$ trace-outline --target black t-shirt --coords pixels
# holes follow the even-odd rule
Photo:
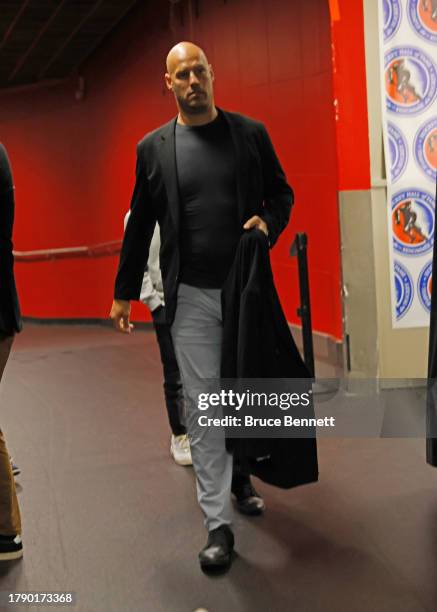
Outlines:
[[[235,155],[231,135],[224,116],[220,115],[211,122],[201,126],[187,126],[176,124],[176,157],[179,191],[181,206],[181,268],[180,281],[186,284],[202,288],[221,288],[227,276],[235,255],[237,245],[242,232],[238,216],[235,168]]]

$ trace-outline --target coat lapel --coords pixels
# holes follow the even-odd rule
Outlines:
[[[232,114],[225,111],[221,111],[226,119],[229,126],[232,139],[234,145],[236,166],[237,195],[239,216],[241,223],[247,222],[246,201],[248,182],[248,167],[247,146],[243,127],[240,123],[236,121]]]
[[[176,230],[178,231],[179,227],[179,219],[180,209],[176,162],[175,141],[175,126],[177,118],[173,118],[164,128],[160,136],[159,149],[159,157],[170,210]]]

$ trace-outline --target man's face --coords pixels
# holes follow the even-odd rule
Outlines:
[[[193,115],[205,113],[211,106],[213,98],[213,75],[212,68],[200,54],[182,59],[176,62],[171,72],[165,75],[167,87],[173,91],[179,106],[184,113]]]

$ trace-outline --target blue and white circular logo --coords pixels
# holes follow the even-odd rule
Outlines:
[[[434,218],[434,197],[427,192],[417,189],[397,191],[392,197],[391,209],[393,244],[395,250],[403,255],[412,256],[417,256],[422,255],[433,248],[434,230],[435,225]]]
[[[389,148],[391,165],[390,169],[392,182],[395,182],[402,174],[407,166],[408,158],[408,153],[407,142],[404,136],[398,127],[388,121],[388,144]]]
[[[432,104],[437,94],[437,69],[431,57],[420,49],[414,47],[406,46],[393,48],[385,54],[385,73],[386,103],[388,110],[396,114],[405,115],[415,115],[423,111]]]
[[[396,300],[396,319],[399,320],[407,313],[411,306],[413,299],[414,293],[412,277],[408,271],[403,265],[396,261],[394,263],[394,277]]]
[[[407,11],[409,20],[412,27],[420,37],[432,43],[437,43],[437,4],[436,0],[408,0]]]
[[[399,27],[401,20],[401,8],[399,0],[383,0],[383,13],[384,23],[383,27],[384,37],[384,41],[388,41],[397,31]]]
[[[432,275],[432,261],[429,261],[422,270],[419,275],[417,286],[418,294],[420,302],[427,312],[430,312],[431,308]]]
[[[421,126],[420,127],[414,139],[413,148],[415,159],[418,165],[428,178],[435,182],[437,174],[437,117],[433,117]]]

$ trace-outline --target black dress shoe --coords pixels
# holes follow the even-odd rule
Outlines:
[[[226,571],[230,567],[234,542],[233,532],[228,525],[221,525],[221,526],[209,532],[206,546],[199,552],[199,559],[202,570],[207,571]]]
[[[237,509],[243,514],[252,516],[261,515],[265,509],[265,505],[264,501],[254,488],[249,477],[239,475],[238,477],[233,477],[231,492],[235,495]]]

